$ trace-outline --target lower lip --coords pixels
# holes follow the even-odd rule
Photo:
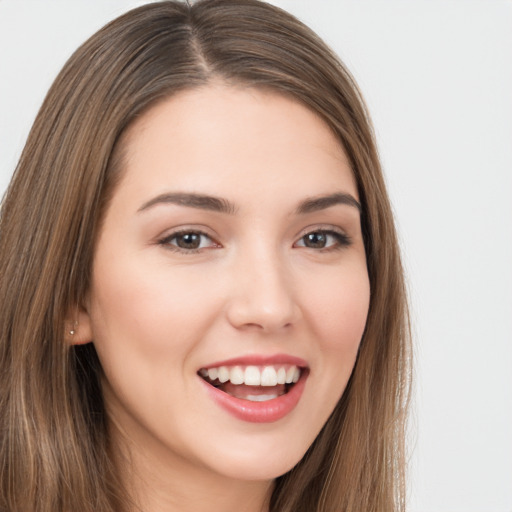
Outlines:
[[[275,422],[283,418],[291,412],[297,405],[302,395],[307,377],[307,370],[302,370],[300,379],[292,386],[288,392],[274,399],[262,402],[255,402],[234,397],[216,388],[208,383],[200,377],[201,381],[212,398],[221,407],[235,417],[243,421],[255,423],[270,423]]]

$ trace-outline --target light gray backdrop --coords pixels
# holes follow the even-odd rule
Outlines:
[[[512,17],[512,2],[503,0],[365,0],[273,0],[313,27],[342,57],[359,82],[372,112],[380,149],[399,228],[411,294],[416,350],[416,373],[415,410],[411,431],[410,512],[512,512]],[[37,110],[53,78],[72,51],[103,24],[129,8],[144,3],[125,0],[70,1],[0,0],[0,192],[5,189]]]

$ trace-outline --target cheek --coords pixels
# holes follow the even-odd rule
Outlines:
[[[366,266],[358,265],[340,272],[327,276],[322,287],[318,287],[310,293],[308,302],[310,306],[309,313],[312,325],[321,344],[321,350],[328,357],[323,360],[335,370],[340,367],[344,369],[342,373],[351,372],[366,324],[370,298],[370,286]]]
[[[116,260],[116,265],[98,264],[95,269],[91,293],[90,310],[95,345],[106,379],[104,383],[106,395],[112,414],[122,421],[130,422],[125,412],[137,418],[138,423],[145,424],[153,417],[157,423],[173,424],[174,420],[168,407],[162,407],[162,404],[177,403],[176,389],[185,392],[189,381],[184,377],[191,368],[189,357],[206,329],[205,315],[198,316],[196,312],[208,310],[207,299],[199,291],[194,276],[190,274],[180,281],[180,273],[165,272],[165,267],[157,267],[148,264],[128,265],[121,259]]]
[[[195,329],[199,329],[197,310],[207,312],[212,310],[208,302],[208,296],[202,293],[204,280],[202,276],[191,273],[169,272],[164,268],[149,264],[125,265],[118,261],[115,265],[98,267],[94,277],[92,313],[96,342],[118,343],[120,339],[131,340],[133,344],[139,343],[147,358],[151,353],[157,356],[172,349],[174,353],[188,345]]]

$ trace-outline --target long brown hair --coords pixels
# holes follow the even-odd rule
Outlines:
[[[369,118],[356,84],[340,61],[313,32],[286,12],[256,0],[205,0],[192,5],[168,0],[134,9],[105,26],[75,52],[56,79],[39,111],[0,211],[0,510],[12,512],[117,511],[130,509],[110,456],[109,436],[99,380],[101,370],[93,344],[71,347],[63,340],[69,309],[81,305],[89,286],[94,245],[102,216],[122,171],[122,135],[131,122],[157,102],[178,92],[219,80],[232,84],[263,88],[295,98],[325,120],[338,137],[349,158],[362,202],[362,224],[371,289],[369,314],[356,365],[344,395],[313,445],[295,468],[277,479],[270,505],[271,512],[387,512],[404,510],[404,434],[410,370],[409,330],[402,268],[394,225]]]

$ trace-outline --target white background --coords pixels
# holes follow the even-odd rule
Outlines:
[[[359,82],[372,113],[386,175],[400,233],[410,289],[416,346],[415,403],[411,434],[410,512],[512,512],[512,7],[512,1],[497,0],[371,0],[274,0],[315,29],[342,57]],[[106,1],[0,0],[0,192],[5,189],[37,110],[53,78],[74,49],[105,22],[141,2],[116,0]]]

